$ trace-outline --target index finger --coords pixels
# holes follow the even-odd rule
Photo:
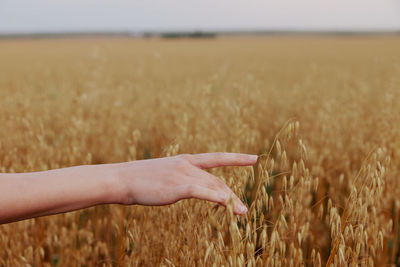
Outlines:
[[[257,161],[258,156],[256,155],[244,154],[238,153],[218,152],[213,153],[208,153],[196,154],[190,155],[190,162],[197,167],[204,169],[225,166],[243,166],[254,165]]]

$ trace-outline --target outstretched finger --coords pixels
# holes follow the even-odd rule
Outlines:
[[[190,162],[197,167],[204,169],[225,166],[243,166],[254,165],[257,161],[258,156],[256,155],[244,154],[238,153],[218,152],[213,153],[208,153],[196,154],[190,155]]]

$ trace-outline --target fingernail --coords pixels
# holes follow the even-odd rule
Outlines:
[[[244,204],[240,204],[239,207],[238,206],[240,212],[243,213],[247,213],[248,209],[247,208]]]
[[[255,162],[258,158],[258,155],[249,155],[249,157],[251,160],[255,160]]]

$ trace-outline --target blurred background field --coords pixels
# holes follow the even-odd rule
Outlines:
[[[34,219],[0,226],[0,266],[7,266],[182,266],[313,266],[328,265],[342,266],[399,264],[400,160],[400,38],[395,36],[291,36],[225,37],[194,39],[84,38],[69,39],[5,40],[0,41],[0,172],[19,172],[36,171],[83,164],[98,164],[150,158],[186,153],[222,151],[264,154],[255,168],[228,167],[211,170],[228,184],[251,207],[248,216],[235,218],[230,211],[199,200],[185,200],[168,207],[124,207],[115,205],[101,206],[71,213]]]

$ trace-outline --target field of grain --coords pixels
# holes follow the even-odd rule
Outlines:
[[[259,163],[253,167],[226,167],[209,170],[226,182],[249,207],[248,215],[240,217],[234,216],[231,207],[226,209],[205,201],[185,200],[170,206],[156,207],[105,205],[70,213],[38,218],[0,226],[0,266],[340,266],[380,266],[400,263],[400,228],[400,37],[251,37],[245,38],[221,38],[205,40],[109,39],[2,40],[0,46],[0,172],[22,172],[43,170],[75,165],[108,163],[189,153],[224,151],[260,154]]]

